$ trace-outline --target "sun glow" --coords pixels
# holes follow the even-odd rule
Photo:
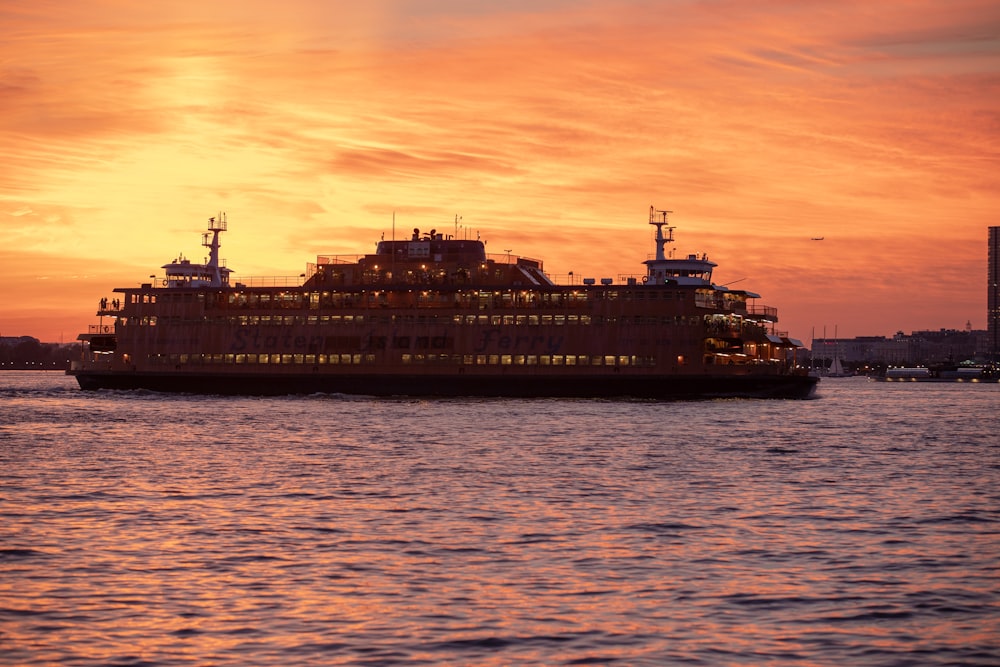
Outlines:
[[[741,279],[781,310],[781,327],[805,338],[810,326],[838,323],[844,335],[889,334],[897,329],[984,326],[985,227],[996,223],[1000,186],[994,165],[998,138],[986,119],[998,114],[998,44],[981,26],[1000,18],[996,3],[840,3],[835,14],[821,5],[806,7],[672,3],[569,3],[553,0],[522,6],[456,8],[450,3],[353,3],[294,0],[277,7],[264,2],[172,3],[170,12],[109,2],[68,3],[60,15],[28,8],[0,10],[8,35],[0,47],[4,92],[0,132],[6,167],[0,174],[0,239],[5,257],[0,302],[2,330],[54,340],[87,326],[97,299],[113,287],[140,281],[180,250],[197,257],[196,234],[213,211],[228,210],[233,222],[223,253],[241,275],[295,275],[317,253],[363,253],[394,226],[446,229],[461,215],[463,232],[544,261],[550,273],[599,276],[637,273],[654,245],[643,220],[650,204],[674,209],[679,252],[710,252],[719,284]]]

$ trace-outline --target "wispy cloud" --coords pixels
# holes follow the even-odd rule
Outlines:
[[[546,267],[611,275],[631,271],[649,248],[644,209],[651,203],[677,210],[681,239],[737,265],[777,303],[796,303],[798,326],[817,317],[806,296],[834,270],[820,248],[791,242],[818,233],[844,239],[837,261],[855,273],[899,272],[899,285],[922,279],[926,289],[954,289],[953,281],[928,286],[919,265],[888,260],[924,251],[930,221],[937,219],[963,250],[935,246],[944,273],[970,262],[1000,199],[1000,54],[996,3],[870,2],[577,2],[545,0],[494,3],[377,1],[363,4],[320,0],[175,2],[168,7],[106,1],[58,2],[7,2],[0,12],[6,35],[0,46],[0,142],[6,162],[0,173],[0,244],[33,252],[89,258],[126,257],[141,272],[163,263],[162,248],[183,248],[213,211],[227,209],[234,223],[225,249],[238,271],[256,273],[282,266],[296,270],[315,252],[368,248],[399,210],[409,226],[443,227],[456,216],[520,253],[546,258]],[[862,333],[907,325],[888,321],[882,309],[843,308]],[[970,289],[954,298],[975,322],[985,310],[970,278]],[[855,284],[843,287],[843,303],[857,297]]]

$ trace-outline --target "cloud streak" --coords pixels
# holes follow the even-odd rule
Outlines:
[[[455,215],[504,246],[546,261],[546,268],[605,276],[637,272],[650,246],[644,212],[650,203],[675,210],[682,250],[708,250],[782,309],[784,323],[797,330],[838,319],[842,333],[883,333],[910,326],[984,326],[985,231],[998,210],[1000,138],[1000,10],[985,2],[934,3],[522,2],[488,5],[448,2],[265,2],[171,3],[170,9],[105,2],[16,3],[0,9],[9,36],[0,46],[0,144],[8,166],[0,172],[0,244],[27,252],[126,261],[139,276],[166,261],[161,249],[186,247],[207,216],[223,208],[233,221],[225,250],[240,273],[295,272],[316,253],[368,249],[399,211],[407,226],[446,227]],[[831,289],[835,273],[891,276],[878,284],[920,284],[933,301],[947,303],[933,323],[886,310],[855,283],[844,284],[825,310],[811,306],[816,289]],[[799,244],[814,234],[844,240],[833,263],[826,258],[833,244]],[[926,250],[945,281],[928,280],[918,260]],[[4,271],[30,271],[30,263],[13,263]],[[956,289],[955,275],[968,275],[967,289]],[[949,243],[926,244],[944,229]]]

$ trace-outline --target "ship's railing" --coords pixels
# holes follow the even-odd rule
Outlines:
[[[763,305],[751,305],[747,307],[747,313],[749,316],[753,316],[776,322],[778,319],[778,313],[777,308]]]
[[[527,263],[534,264],[538,266],[542,266],[542,261],[535,259],[514,254],[502,253],[487,253],[486,256],[487,260],[492,261],[496,264],[506,264],[515,265],[523,261]]]
[[[316,265],[337,264],[355,264],[365,257],[365,255],[357,254],[352,255],[326,255],[317,257]]]
[[[583,285],[583,276],[576,276],[573,272],[566,274],[552,274],[544,273],[554,284],[563,286],[568,285],[572,286],[575,285]]]
[[[628,285],[632,285],[641,284],[645,281],[642,279],[647,278],[646,272],[641,274],[618,274],[617,279],[617,284]]]
[[[241,285],[247,287],[278,287],[299,286],[303,284],[307,276],[303,273],[296,276],[256,276],[242,277],[231,281],[231,285]]]
[[[515,265],[522,261],[534,264],[538,266],[542,266],[542,261],[537,259],[521,256],[516,254],[500,253],[489,253],[485,256],[490,260],[497,264],[508,264]],[[322,255],[317,257],[316,265],[337,264],[356,264],[367,255],[361,254],[347,254],[341,255]]]

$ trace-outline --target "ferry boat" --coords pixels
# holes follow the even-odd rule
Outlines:
[[[976,383],[1000,383],[1000,374],[993,366],[960,366],[951,362],[947,362],[924,367],[899,367],[889,368],[882,374],[874,377],[875,381],[896,382],[953,382]]]
[[[644,274],[558,283],[544,271],[542,261],[521,256],[487,254],[484,242],[415,229],[409,238],[378,241],[373,255],[319,257],[297,280],[232,282],[232,272],[219,257],[221,233],[228,230],[225,214],[210,218],[201,243],[210,253],[202,265],[181,257],[163,266],[165,277],[138,286],[113,289],[120,297],[100,300],[99,322],[79,337],[82,352],[68,371],[84,390],[111,389],[258,395],[336,393],[382,396],[615,397],[686,399],[725,397],[806,398],[813,394],[817,380],[795,362],[801,342],[775,330],[777,309],[757,304],[759,294],[712,284],[713,263],[704,254],[670,258],[664,248],[674,240],[668,212],[650,207],[649,224],[655,226],[656,256],[646,260]]]

